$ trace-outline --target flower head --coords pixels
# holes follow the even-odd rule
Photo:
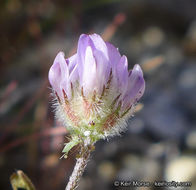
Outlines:
[[[121,56],[117,48],[108,42],[104,42],[100,36],[96,34],[88,35],[82,34],[79,39],[77,53],[69,58],[65,58],[63,52],[59,52],[55,59],[53,64],[50,69],[49,74],[49,80],[57,99],[57,105],[56,114],[57,118],[63,122],[71,133],[79,134],[81,136],[89,136],[96,141],[96,140],[117,134],[123,130],[127,119],[132,115],[134,106],[144,93],[145,86],[145,82],[143,77],[143,73],[139,65],[135,65],[132,70],[128,71],[128,62],[126,56]]]

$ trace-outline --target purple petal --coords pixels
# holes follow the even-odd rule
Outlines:
[[[68,68],[66,62],[64,58],[64,54],[63,52],[59,52],[56,57],[53,64],[50,69],[49,72],[49,80],[52,87],[58,94],[62,99],[63,94],[62,93],[62,89],[66,89],[69,73]]]
[[[102,93],[103,85],[106,84],[109,76],[110,69],[110,65],[108,55],[108,49],[105,43],[102,38],[98,35],[96,34],[88,35],[81,35],[78,44],[78,49],[77,53],[78,59],[78,69],[80,81],[81,85],[85,85],[83,83],[90,77],[92,81],[88,83],[92,83],[94,86],[94,90],[95,88],[98,93]],[[88,55],[86,52],[88,47],[90,47],[92,52],[92,56],[88,51]],[[90,56],[87,59],[87,60],[92,59],[92,63],[90,62],[86,62],[86,56],[86,55]],[[94,74],[91,74],[91,69],[89,68],[93,68],[93,69]],[[87,88],[87,82],[85,82],[86,90]],[[87,74],[85,73],[88,73],[88,77],[86,79]],[[95,67],[96,69],[95,71],[94,69]],[[95,61],[95,66],[94,64]]]
[[[85,56],[85,64],[83,70],[82,76],[82,80],[81,87],[82,85],[84,90],[84,94],[86,97],[89,93],[93,92],[94,89],[96,84],[97,79],[96,76],[96,64],[91,47],[89,45],[86,49]]]
[[[114,67],[119,63],[119,62],[121,58],[121,56],[118,50],[118,49],[108,42],[106,42],[107,47],[108,51],[108,55],[110,62],[113,68]]]
[[[116,47],[115,47],[111,44],[107,42],[106,43],[108,50],[108,54],[110,66],[112,68],[113,80],[113,85],[114,85],[118,88],[117,70],[117,66],[120,61],[121,57],[121,56],[119,52]]]
[[[70,74],[76,65],[77,63],[77,54],[74,54],[74,55],[66,59],[67,64],[69,69],[69,74]]]
[[[78,72],[80,78],[80,82],[82,82],[82,74],[84,69],[85,61],[86,50],[89,45],[90,47],[91,40],[89,36],[85,34],[82,34],[82,36],[81,34],[78,42],[77,54],[77,58],[78,70],[79,74]]]
[[[89,35],[90,39],[92,40],[93,46],[92,48],[98,50],[100,53],[101,51],[103,55],[108,61],[108,50],[106,44],[101,37],[102,36],[100,36],[97,34],[91,34],[93,35]]]
[[[128,80],[128,64],[127,57],[123,55],[120,60],[117,66],[117,72],[118,82],[120,93],[121,91],[121,93],[122,98],[125,94],[127,90]]]
[[[72,83],[72,85],[75,81],[79,80],[78,67],[78,65],[75,65],[75,66],[70,74],[69,79],[70,83]]]
[[[59,95],[60,96],[62,95],[60,91],[62,90],[60,90],[60,86],[59,84],[61,81],[61,74],[60,65],[58,63],[54,63],[51,67],[49,71],[48,77],[49,79],[49,81],[51,85],[55,92],[56,91]]]
[[[106,44],[100,36],[96,34],[91,34],[90,37],[92,41],[91,47],[92,45],[93,54],[95,58],[96,62],[96,70],[97,86],[96,84],[97,91],[100,95],[102,93],[103,87],[107,83],[109,76],[111,68],[111,65],[109,61],[108,49]]]
[[[72,56],[71,57],[66,59],[67,65],[68,63],[69,75],[69,82],[72,82],[72,84],[77,80],[79,79],[78,71],[77,67],[78,69],[77,60],[77,54],[76,54]]]
[[[145,82],[143,77],[143,73],[139,65],[137,64],[136,64],[133,69],[128,78],[128,87],[126,95],[124,101],[124,107],[129,107],[130,105],[135,103],[140,99],[144,92],[145,88]]]

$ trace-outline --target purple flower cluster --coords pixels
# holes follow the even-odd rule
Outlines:
[[[121,56],[117,48],[108,42],[104,42],[102,38],[99,35],[95,34],[90,35],[82,34],[79,39],[77,53],[69,58],[65,58],[63,52],[59,52],[55,59],[53,64],[50,69],[49,74],[49,80],[52,87],[58,98],[60,104],[64,106],[64,110],[69,107],[69,112],[64,115],[70,115],[68,120],[79,121],[84,117],[88,118],[88,122],[95,122],[92,118],[95,112],[102,117],[102,125],[106,124],[113,125],[106,122],[116,110],[118,110],[117,117],[121,117],[131,109],[136,102],[140,99],[144,92],[145,88],[145,82],[143,77],[143,73],[139,65],[135,65],[132,70],[128,71],[128,63],[126,55]],[[78,108],[82,109],[84,110],[77,113]],[[83,111],[90,114],[83,115]],[[101,114],[102,110],[106,114]],[[72,111],[70,114],[70,109],[74,109]],[[81,101],[81,104],[76,102]],[[74,125],[76,125],[75,121]]]

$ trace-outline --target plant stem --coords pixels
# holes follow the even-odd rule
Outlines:
[[[71,176],[70,175],[69,181],[65,189],[66,190],[75,190],[78,186],[79,181],[82,175],[87,164],[88,160],[90,156],[90,154],[93,149],[93,145],[91,145],[81,144],[81,150],[80,148],[79,158],[77,158],[75,166]]]

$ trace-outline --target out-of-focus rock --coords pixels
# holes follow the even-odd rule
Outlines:
[[[193,63],[194,64],[188,63],[187,62],[185,67],[180,74],[178,78],[178,84],[177,82],[178,88],[178,89],[181,99],[180,103],[187,108],[187,110],[193,113],[196,113],[196,103],[195,99],[196,89],[196,65]]]
[[[156,47],[160,45],[163,41],[164,39],[164,35],[163,31],[159,28],[154,26],[155,27],[150,27],[145,30],[147,31],[144,31],[142,38],[145,45],[151,47]]]
[[[148,150],[147,152],[149,157],[153,159],[157,159],[164,158],[171,159],[179,155],[179,150],[177,146],[175,140],[174,142],[170,141],[165,141],[167,142],[156,143],[151,145]]]
[[[196,149],[196,129],[195,131],[191,131],[187,136],[186,139],[186,143],[188,147],[192,149]]]
[[[167,181],[184,182],[191,182],[192,184],[192,185],[191,189],[194,190],[196,186],[196,158],[192,156],[182,156],[180,157],[170,161],[167,165],[165,171],[165,178]],[[181,187],[180,189],[182,189]]]
[[[175,104],[176,100],[176,96],[174,96],[170,94],[162,89],[157,90],[157,91],[152,101],[150,101],[144,106],[148,108],[147,109],[143,109],[141,113],[144,119],[144,122],[149,131],[157,137],[173,139],[177,139],[181,137],[182,137],[187,130],[187,126],[186,119],[182,112],[181,111]]]
[[[137,118],[133,118],[128,126],[128,132],[133,133],[139,133],[143,131],[141,130],[143,130],[145,125],[143,121],[138,117]]]
[[[155,160],[154,159],[142,158],[138,156],[131,154],[127,154],[129,155],[125,155],[122,159],[122,168],[118,173],[118,179],[121,180],[136,180],[151,181],[151,182],[155,180],[160,177],[160,164]]]
[[[98,172],[101,177],[107,181],[109,181],[113,179],[114,179],[116,173],[116,169],[114,164],[112,162],[108,161],[105,161],[101,163],[98,168]]]
[[[187,38],[191,40],[196,41],[196,20],[192,22],[188,30],[187,34]]]
[[[183,54],[182,49],[178,48],[180,47],[172,46],[173,45],[169,46],[170,47],[166,48],[165,53],[164,59],[165,57],[165,63],[169,64],[169,65],[177,67],[175,66],[179,65],[182,62],[184,58],[183,59]]]

